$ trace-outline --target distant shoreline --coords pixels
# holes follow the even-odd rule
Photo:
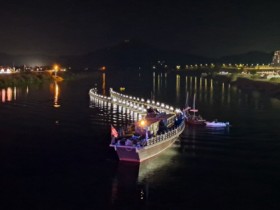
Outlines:
[[[265,93],[272,97],[274,97],[280,99],[280,79],[274,80],[260,79],[256,79],[242,76],[237,74],[234,74],[230,76],[228,75],[217,75],[213,76],[213,78],[226,82],[228,82],[237,86],[243,89],[252,91],[253,90],[254,90]]]
[[[2,88],[10,86],[17,86],[29,84],[39,84],[44,82],[45,81],[51,81],[52,79],[51,75],[47,73],[34,73],[29,72],[27,73],[22,73],[8,74],[4,74],[0,75],[0,87]]]
[[[272,80],[262,79],[258,79],[234,73],[229,75],[221,75],[215,74],[211,76],[212,78],[223,82],[227,82],[235,85],[245,90],[251,91],[254,90],[265,93],[272,97],[280,99],[280,79]],[[36,84],[41,84],[45,82],[50,82],[54,81],[53,76],[47,72],[43,73],[30,72],[24,73],[4,75],[0,75],[0,88],[3,88],[11,86],[16,86]],[[73,80],[85,78],[98,74],[100,72],[64,72],[57,75],[62,77],[64,81],[68,81]]]
[[[8,74],[4,74],[0,75],[0,88],[5,88],[11,86],[18,86],[36,84],[41,84],[45,82],[50,82],[54,81],[53,75],[50,74],[46,72],[39,72],[41,73],[33,72],[23,72],[25,73]],[[62,78],[66,81],[72,80],[85,78],[91,75],[97,74],[94,72],[68,72],[64,72],[57,75]]]

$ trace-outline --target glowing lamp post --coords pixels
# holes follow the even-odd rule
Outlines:
[[[140,125],[144,128],[146,124],[145,120],[141,120],[140,123]]]
[[[54,65],[55,78],[57,76],[58,66],[59,65]]]
[[[146,124],[146,121],[145,120],[141,120],[140,123],[141,127],[145,130],[145,138],[147,142],[148,139],[148,128]]]

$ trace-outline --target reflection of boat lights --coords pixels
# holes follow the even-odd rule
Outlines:
[[[174,169],[174,163],[173,159],[178,153],[175,147],[172,148],[168,148],[164,153],[160,154],[160,158],[154,158],[147,160],[142,163],[138,164],[131,163],[119,162],[117,171],[116,172],[115,177],[112,182],[112,202],[117,203],[120,201],[125,201],[134,197],[134,195],[136,199],[139,204],[139,199],[142,202],[149,201],[150,190],[149,183],[155,180],[158,184],[166,179],[157,176],[162,168],[169,168]]]
[[[106,95],[106,75],[104,72],[102,75],[102,91],[103,95]]]

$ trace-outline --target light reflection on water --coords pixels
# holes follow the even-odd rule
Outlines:
[[[190,104],[192,104],[192,98],[195,92],[196,94],[196,101],[201,111],[206,109],[206,105],[210,108],[213,106],[217,108],[221,106],[221,110],[234,106],[235,106],[237,110],[239,106],[246,108],[258,110],[257,109],[264,107],[263,103],[270,103],[271,98],[267,97],[267,101],[264,100],[265,95],[259,93],[255,91],[250,92],[244,91],[235,86],[233,86],[229,83],[216,81],[211,78],[206,78],[195,76],[187,76],[183,77],[178,74],[175,74],[175,85],[173,88],[176,96],[173,101],[180,106],[185,99],[184,98],[187,92],[189,92],[190,98]],[[171,98],[165,95],[170,94],[171,90],[167,94],[166,88],[162,86],[160,90],[157,90],[156,95],[158,97],[170,99]],[[153,85],[160,83],[154,79],[158,77],[154,77]],[[170,74],[168,80],[172,79]],[[273,99],[271,100],[279,101],[279,99]],[[169,88],[172,89],[172,87]]]
[[[158,184],[163,181],[159,174],[163,173],[162,171],[169,170],[177,166],[173,163],[173,158],[177,156],[179,153],[176,145],[172,146],[156,157],[149,159],[141,163],[119,162],[118,165],[118,169],[114,178],[112,181],[112,190],[111,201],[114,206],[121,206],[125,205],[129,207],[130,203],[134,203],[133,204],[146,206],[149,202],[150,186],[151,183]],[[126,202],[129,200],[131,202]]]
[[[180,75],[177,74],[176,77],[176,101],[179,102],[180,100],[180,96],[181,98],[180,93],[181,88],[180,81]]]
[[[141,119],[142,116],[126,107],[115,104],[113,104],[110,102],[105,101],[95,98],[90,101],[90,108],[99,110],[98,113],[99,117],[98,118],[94,118],[93,120],[96,124],[96,121],[105,121],[109,124],[111,124],[117,127],[118,128],[126,126],[131,123]]]
[[[60,106],[59,101],[60,89],[58,84],[55,80],[54,86],[55,84],[54,91],[54,106],[55,108],[59,108]]]
[[[23,87],[19,87],[14,86],[14,87],[1,88],[0,95],[1,101],[2,103],[14,101],[19,100],[22,98],[20,97],[26,96],[30,94],[29,86]],[[61,92],[59,84],[55,81],[54,83],[50,83],[50,93],[53,94],[53,100],[54,98],[53,105],[56,108],[60,107],[59,100],[59,99]]]
[[[16,92],[17,88],[16,87],[12,88],[13,87],[8,87],[6,88],[2,88],[1,93],[0,91],[1,95],[1,100],[2,98],[1,102],[3,103],[8,102],[15,100],[16,100],[17,96],[17,90]]]
[[[16,101],[18,97],[25,96],[23,95],[28,95],[29,91],[29,87],[28,86],[24,87],[19,87],[13,86],[15,87],[11,87],[3,88],[1,89],[0,94],[1,102],[3,103],[7,102]]]

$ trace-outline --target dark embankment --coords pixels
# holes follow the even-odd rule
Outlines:
[[[266,93],[267,94],[273,97],[279,98],[280,100],[280,83],[274,83],[269,81],[253,80],[246,78],[238,77],[235,82],[233,82],[234,84],[243,89],[250,90],[255,90]]]
[[[0,87],[14,86],[18,86],[28,84],[37,84],[42,83],[45,81],[51,81],[52,79],[51,75],[48,73],[15,73],[17,74],[1,75],[0,78]]]
[[[229,75],[217,75],[213,76],[214,79],[219,81],[222,82],[230,83],[237,86],[238,87],[245,90],[252,91],[256,90],[257,91],[262,92],[270,96],[280,99],[280,83],[278,82],[273,82],[273,78],[272,80],[264,80],[248,78],[239,76],[236,74],[231,74]]]
[[[0,75],[0,87],[17,86],[25,85],[30,84],[38,84],[46,82],[50,82],[54,80],[52,75],[50,73],[44,72],[37,73],[33,72],[29,72],[27,73],[20,73],[4,75]],[[94,76],[98,73],[96,72],[60,72],[56,75],[63,79],[63,81],[67,81],[72,80],[81,79],[89,77]]]

